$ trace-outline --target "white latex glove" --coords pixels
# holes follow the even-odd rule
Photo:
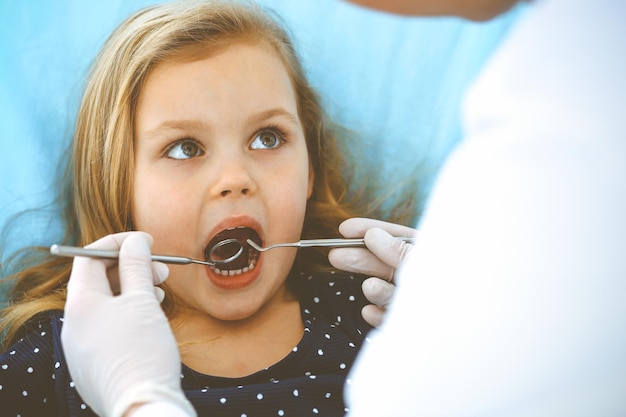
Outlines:
[[[131,232],[108,236],[88,246],[92,248],[121,251],[116,274],[115,262],[81,257],[75,257],[69,282],[63,330],[61,334],[65,355],[71,375],[79,393],[94,411],[101,416],[121,417],[133,407],[137,415],[143,414],[136,405],[165,404],[169,416],[196,416],[195,411],[184,395],[180,383],[181,363],[177,345],[167,320],[161,308],[153,286],[165,280],[169,271],[164,264],[152,262],[150,258],[151,237],[145,233]]]
[[[334,267],[343,270],[373,276],[364,281],[362,286],[365,297],[374,304],[365,306],[362,311],[362,315],[365,321],[374,326],[379,326],[382,322],[386,308],[392,298],[395,291],[395,271],[412,247],[412,245],[394,237],[412,237],[417,235],[417,230],[405,226],[367,218],[352,218],[343,222],[338,229],[345,238],[358,238],[363,237],[367,248],[336,248],[331,250],[329,254],[329,260]]]

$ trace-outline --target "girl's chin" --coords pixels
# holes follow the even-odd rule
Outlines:
[[[215,319],[224,322],[230,322],[234,323],[251,319],[255,317],[263,307],[263,303],[258,300],[250,300],[246,302],[245,300],[241,300],[230,304],[226,304],[222,302],[217,305],[212,305],[212,307],[209,311],[205,310],[205,313]]]
[[[230,302],[224,299],[221,299],[216,303],[207,300],[204,306],[200,305],[201,301],[195,300],[196,307],[190,306],[186,306],[185,308],[175,307],[173,313],[170,317],[170,321],[174,325],[177,323],[182,324],[189,321],[193,322],[197,320],[204,321],[235,322],[247,320],[252,318],[263,308],[263,302],[259,300],[234,300]],[[210,309],[206,307],[210,305]]]

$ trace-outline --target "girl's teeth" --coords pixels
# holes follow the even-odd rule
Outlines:
[[[242,274],[251,270],[254,269],[255,265],[256,265],[256,261],[252,261],[249,266],[243,268],[238,270],[220,270],[219,268],[213,267],[212,268],[213,271],[217,274],[224,276],[233,276]]]

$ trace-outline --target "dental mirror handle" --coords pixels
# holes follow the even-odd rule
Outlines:
[[[50,247],[50,253],[56,256],[73,257],[78,256],[95,258],[118,259],[119,257],[119,251],[109,250],[102,250],[60,245],[55,244]],[[192,263],[206,264],[209,265],[213,263],[203,261],[199,261],[191,258],[178,256],[158,255],[151,255],[151,260],[171,264],[175,264],[184,265]]]

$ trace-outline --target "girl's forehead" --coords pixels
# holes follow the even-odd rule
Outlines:
[[[200,118],[221,116],[230,119],[274,108],[282,108],[298,117],[297,94],[290,73],[276,50],[266,43],[252,42],[238,42],[230,44],[211,54],[196,55],[196,59],[174,60],[163,61],[152,69],[141,89],[135,110],[136,122],[140,131],[166,118],[174,117],[178,118],[194,116]]]
[[[162,65],[191,63],[197,61],[209,59],[220,55],[232,50],[240,50],[245,47],[250,48],[257,48],[264,51],[268,54],[273,55],[279,58],[286,68],[287,57],[283,56],[283,52],[279,46],[276,46],[268,40],[262,38],[256,39],[244,36],[237,37],[228,37],[220,41],[200,41],[186,44],[173,49],[168,48],[168,52],[158,51],[155,55],[159,58],[153,63],[151,72],[157,67]]]
[[[161,60],[153,66],[145,78],[142,90],[156,81],[161,81],[167,77],[172,78],[196,75],[208,85],[220,86],[216,83],[211,83],[215,79],[234,80],[239,83],[259,78],[265,81],[288,81],[290,86],[294,85],[291,71],[284,58],[277,49],[267,42],[243,40],[238,40],[221,45],[216,48],[202,49],[201,44],[186,48],[186,53],[181,52]]]
[[[164,68],[196,63],[202,61],[220,60],[224,55],[228,55],[230,60],[235,60],[245,51],[256,50],[256,55],[261,57],[263,61],[269,60],[273,61],[276,70],[288,79],[295,95],[299,95],[296,78],[297,71],[294,72],[292,60],[298,59],[290,56],[278,45],[266,39],[256,39],[248,37],[227,38],[222,42],[197,42],[185,45],[165,54],[160,54],[160,58],[152,64],[150,69],[144,76],[138,92],[140,96],[148,83],[154,80],[154,74],[162,72]]]

